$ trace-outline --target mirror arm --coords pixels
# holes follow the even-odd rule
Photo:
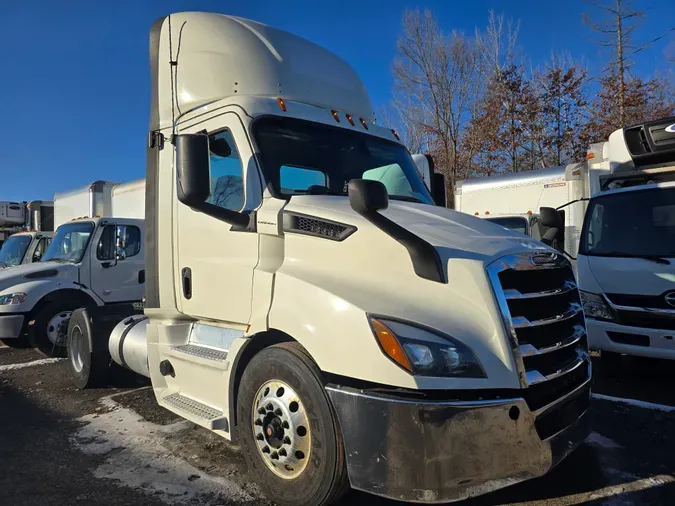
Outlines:
[[[193,207],[193,209],[235,226],[245,228],[249,227],[250,219],[249,214],[228,210],[212,204],[205,202]]]

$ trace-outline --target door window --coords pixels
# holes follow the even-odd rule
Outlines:
[[[121,260],[137,255],[141,249],[141,233],[138,227],[130,225],[122,225],[118,226],[111,224],[105,226],[97,246],[97,259],[103,261],[108,261],[116,259]],[[118,238],[121,240],[118,249]]]
[[[41,259],[49,244],[50,239],[46,237],[42,237],[37,244],[32,258],[32,262],[39,262]]]
[[[239,211],[243,207],[244,201],[243,174],[243,166],[231,132],[227,129],[214,134],[209,137],[210,153],[210,163],[211,195],[207,202],[222,208],[235,211]]]

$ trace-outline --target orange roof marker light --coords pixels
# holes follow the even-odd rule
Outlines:
[[[283,112],[286,112],[287,109],[284,101],[280,96],[277,100],[277,102],[280,108]]]
[[[396,138],[396,139],[400,141],[400,137],[396,130],[392,129],[391,130],[391,131]]]
[[[355,124],[351,115],[350,114],[346,114],[346,117],[349,123],[353,126],[355,125]]]
[[[363,118],[360,118],[360,122],[363,127],[367,130],[368,130],[368,126],[366,122]]]
[[[339,123],[340,121],[340,119],[337,111],[333,110],[331,110],[331,113],[334,119]]]
[[[485,215],[489,215],[491,213],[489,211],[485,211]]]

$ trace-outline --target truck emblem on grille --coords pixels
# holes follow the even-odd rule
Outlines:
[[[664,297],[667,304],[673,307],[675,307],[675,291],[674,291],[666,294],[665,297]]]
[[[530,257],[530,261],[533,265],[537,265],[537,266],[549,264],[554,262],[557,258],[557,253],[540,253]]]
[[[665,128],[665,131],[671,133],[675,133],[675,124],[672,124]]]

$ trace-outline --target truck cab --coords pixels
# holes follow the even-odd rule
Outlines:
[[[39,262],[19,265],[12,268],[0,270],[0,338],[6,344],[12,346],[22,346],[30,343],[48,355],[62,353],[69,317],[73,310],[85,305],[103,305],[125,301],[137,301],[142,298],[144,279],[142,238],[144,231],[144,220],[103,218],[73,220],[59,227]],[[9,241],[22,237],[31,238],[30,234],[18,234],[10,237]]]
[[[544,244],[472,216],[445,208],[443,178],[433,177],[427,189],[411,156],[394,132],[377,124],[364,85],[349,64],[327,50],[289,33],[245,19],[210,13],[179,13],[157,20],[151,31],[152,94],[146,177],[146,281],[144,316],[121,312],[114,330],[95,307],[76,310],[69,323],[68,356],[73,379],[80,389],[100,384],[111,361],[150,378],[158,404],[241,446],[247,463],[263,490],[277,505],[320,506],[336,501],[349,487],[400,500],[428,502],[459,500],[548,472],[588,435],[590,368],[579,296],[569,262]]]
[[[622,354],[659,358],[675,359],[675,117],[622,129],[613,133],[609,140],[609,173],[600,177],[601,190],[590,199],[581,237],[578,260],[579,282],[589,331],[589,346],[607,356]]]
[[[54,232],[20,232],[10,236],[3,244],[0,250],[0,269],[12,267],[23,264],[28,264],[40,261],[50,242]]]

